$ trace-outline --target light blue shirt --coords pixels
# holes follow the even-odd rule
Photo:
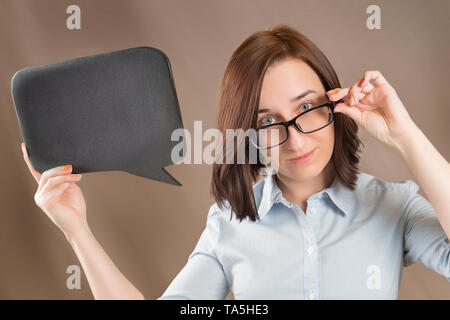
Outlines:
[[[272,175],[265,177],[254,184],[253,189],[261,220],[254,222],[247,218],[240,222],[233,213],[232,220],[230,208],[221,210],[215,202],[208,212],[206,226],[185,265],[159,299],[225,299],[231,289],[236,299],[397,299],[403,266],[419,262],[450,280],[450,248],[449,241],[430,202],[418,193],[419,186],[411,180],[399,182],[388,182],[360,171],[357,181],[357,189],[350,191],[336,178],[331,186],[311,195],[307,200],[306,215],[299,206],[286,200]]]

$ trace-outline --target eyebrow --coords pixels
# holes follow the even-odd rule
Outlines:
[[[302,99],[306,96],[312,93],[316,93],[316,91],[312,90],[306,90],[306,91],[295,97],[290,100],[291,104],[292,103]],[[270,111],[270,109],[264,108],[265,109],[260,109],[258,112],[258,114],[265,113]]]

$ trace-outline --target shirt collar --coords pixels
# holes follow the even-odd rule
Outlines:
[[[261,220],[272,207],[276,203],[280,202],[289,207],[293,207],[293,204],[289,202],[283,197],[282,192],[278,186],[275,179],[275,175],[271,174],[257,182],[254,186],[254,193],[258,200],[258,214]],[[311,195],[307,200],[312,200],[324,196],[328,196],[334,204],[339,209],[338,211],[344,216],[348,215],[353,207],[353,203],[355,199],[355,196],[353,191],[345,187],[345,185],[336,177],[330,186],[318,192]]]

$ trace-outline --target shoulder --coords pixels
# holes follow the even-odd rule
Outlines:
[[[376,192],[381,193],[389,191],[389,192],[402,193],[414,193],[418,191],[419,187],[413,180],[404,180],[397,182],[388,181],[365,172],[359,172],[357,181],[358,191],[361,192]]]
[[[210,221],[215,221],[213,222],[217,223],[219,219],[223,218],[227,215],[230,216],[231,212],[231,210],[230,205],[228,201],[225,201],[221,203],[223,204],[219,204],[219,202],[214,202],[210,207],[207,215],[207,219]]]
[[[220,204],[218,202],[214,202],[210,207],[207,215],[215,220],[219,219],[224,219],[230,222],[235,219],[237,219],[235,212],[231,208],[229,201],[225,200]],[[258,208],[264,191],[264,186],[268,181],[269,177],[263,177],[256,181],[253,185],[253,195]]]
[[[358,173],[357,188],[354,193],[356,198],[360,201],[366,204],[375,206],[388,207],[391,209],[396,209],[401,210],[405,204],[412,195],[416,194],[419,188],[418,184],[412,180],[407,179],[396,182],[392,181],[388,181],[365,172]]]

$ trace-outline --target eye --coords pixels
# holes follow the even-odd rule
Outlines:
[[[300,106],[300,110],[302,111],[305,111],[309,109],[312,105],[313,104],[308,102],[303,104]],[[307,106],[309,105],[310,106],[304,109],[302,109],[302,107]]]
[[[275,123],[275,119],[272,117],[265,117],[260,120],[261,125],[264,126]],[[301,105],[300,104],[300,109],[302,112],[307,110],[310,109],[313,104],[310,102],[306,102]],[[304,107],[306,108],[303,108]]]
[[[276,120],[272,117],[266,117],[264,118],[260,121],[262,126],[268,125],[274,123],[275,121]]]

